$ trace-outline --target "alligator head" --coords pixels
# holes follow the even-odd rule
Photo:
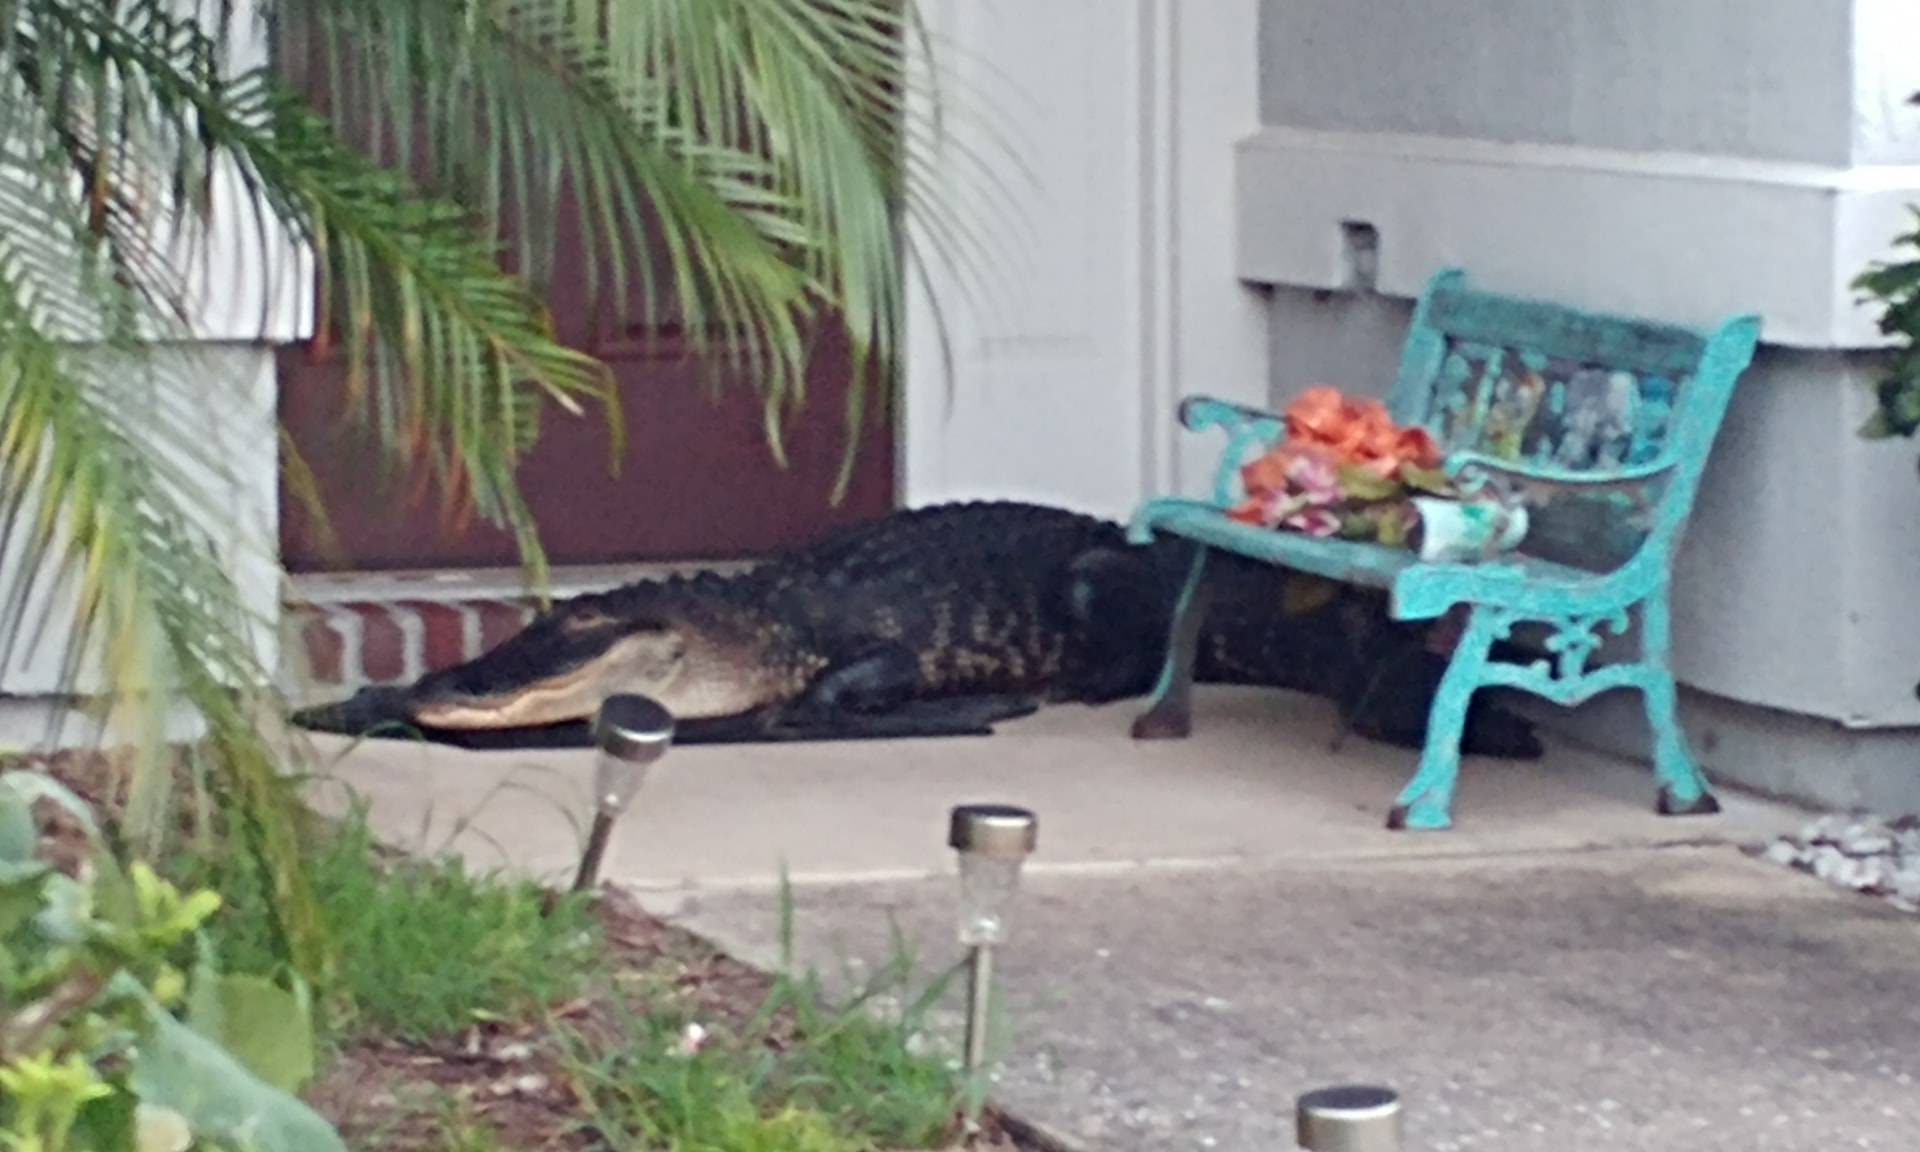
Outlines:
[[[654,613],[611,613],[592,601],[582,601],[538,618],[520,633],[474,660],[424,676],[410,690],[407,709],[415,723],[455,731],[545,726],[590,717],[608,695],[633,691],[661,700],[673,712],[674,697],[687,671],[689,647],[697,642],[679,622]]]
[[[305,710],[294,717],[297,725],[323,731],[362,732],[391,725],[409,725],[455,733],[537,729],[591,720],[605,697],[634,692],[654,698],[681,720],[737,715],[786,700],[801,688],[813,666],[791,634],[762,613],[736,603],[720,578],[708,576],[689,581],[649,582],[560,602],[516,635],[471,661],[428,674],[407,688],[366,688],[352,700]]]

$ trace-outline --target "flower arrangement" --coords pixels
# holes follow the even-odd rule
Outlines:
[[[1411,497],[1418,494],[1457,499],[1460,495],[1444,474],[1440,449],[1424,427],[1398,427],[1378,400],[1355,401],[1324,385],[1302,393],[1284,412],[1286,436],[1259,458],[1244,466],[1241,473],[1248,497],[1228,514],[1245,523],[1301,532],[1312,536],[1370,540],[1389,546],[1406,546],[1421,517]]]

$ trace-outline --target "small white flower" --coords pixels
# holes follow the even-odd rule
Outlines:
[[[687,1024],[680,1037],[675,1049],[677,1056],[691,1057],[699,1053],[708,1035],[707,1030],[700,1024],[696,1022]]]

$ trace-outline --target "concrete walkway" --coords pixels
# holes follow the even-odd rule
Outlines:
[[[1355,739],[1332,754],[1333,716],[1323,704],[1290,696],[1214,690],[1202,694],[1195,737],[1182,743],[1136,744],[1125,736],[1135,705],[1051,710],[984,740],[677,750],[657,768],[613,847],[607,873],[666,913],[751,960],[772,960],[781,868],[796,884],[799,960],[850,976],[885,962],[895,921],[930,972],[953,960],[951,860],[942,840],[948,806],[973,799],[1026,803],[1042,816],[1041,846],[1003,969],[1012,1038],[999,1096],[1018,1111],[1094,1149],[1289,1149],[1292,1095],[1348,1077],[1390,1081],[1408,1096],[1410,1149],[1764,1148],[1911,1147],[1920,1068],[1920,922],[1745,856],[1737,848],[1801,826],[1804,814],[1731,795],[1717,819],[1660,820],[1646,770],[1565,748],[1540,765],[1467,764],[1451,833],[1394,834],[1381,826],[1412,756]],[[570,873],[583,834],[589,755],[473,755],[384,742],[352,749],[334,774],[373,802],[377,824],[395,841],[560,878]]]

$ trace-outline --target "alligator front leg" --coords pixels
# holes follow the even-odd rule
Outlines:
[[[939,699],[913,700],[891,711],[880,713],[845,712],[836,714],[814,712],[780,715],[759,737],[738,741],[776,743],[831,742],[887,739],[900,740],[992,736],[994,724],[1036,713],[1040,703],[1028,696],[963,696]]]
[[[1054,698],[1097,706],[1146,694],[1159,670],[1159,656],[1171,623],[1171,606],[1165,603],[1153,561],[1140,549],[1102,548],[1087,551],[1073,561],[1063,588],[1065,602],[1056,607],[1071,626],[1067,654]]]
[[[801,698],[776,712],[767,738],[781,742],[927,738],[992,734],[992,724],[1035,712],[1040,702],[1026,695],[976,695],[924,698],[918,658],[910,648],[885,641],[866,647],[822,673]]]

